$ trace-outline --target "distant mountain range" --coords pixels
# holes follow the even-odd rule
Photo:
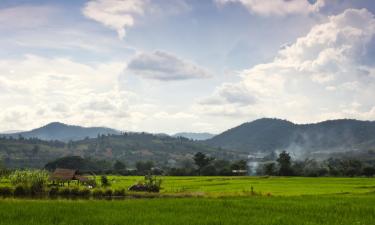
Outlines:
[[[369,152],[375,152],[375,122],[344,119],[327,121],[311,124],[295,124],[285,120],[264,118],[240,125],[208,139],[212,134],[179,133],[173,136],[169,136],[165,134],[134,133],[130,132],[122,133],[113,129],[102,127],[84,127],[68,125],[56,122],[30,131],[1,135],[9,138],[0,138],[0,159],[9,167],[40,167],[50,161],[63,156],[74,155],[99,159],[114,160],[121,160],[130,165],[139,160],[152,160],[161,165],[168,163],[180,163],[191,158],[196,152],[203,152],[217,158],[226,159],[246,159],[248,154],[260,153],[264,155],[285,150],[302,159],[307,157],[312,158],[326,158],[333,155],[338,157],[350,154],[363,154]],[[25,137],[19,140],[20,136]]]
[[[193,140],[206,140],[211,138],[215,136],[215,134],[207,133],[200,133],[184,132],[180,132],[182,133],[177,133],[172,136],[175,137],[184,137]]]
[[[220,147],[224,149],[253,153],[259,152],[268,153],[274,151],[279,151],[286,150],[297,155],[316,155],[335,152],[341,152],[363,150],[375,150],[375,122],[371,121],[363,121],[347,119],[335,120],[331,120],[313,124],[295,124],[285,120],[264,118],[250,122],[228,130],[203,142],[209,145],[216,147]]]
[[[20,136],[27,138],[37,138],[43,140],[49,140],[70,141],[81,140],[85,138],[94,138],[101,134],[105,135],[110,134],[120,134],[121,132],[114,129],[102,127],[83,127],[79,126],[67,125],[63,123],[58,122],[54,122],[46,125],[42,127],[34,129],[30,131],[16,132],[9,132],[6,134],[2,134],[2,136],[11,136],[16,138]]]

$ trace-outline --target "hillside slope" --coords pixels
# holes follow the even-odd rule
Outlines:
[[[102,127],[85,127],[69,125],[57,122],[53,122],[42,127],[31,130],[32,131],[19,132],[8,134],[4,134],[1,136],[11,136],[15,138],[21,136],[25,138],[37,138],[43,140],[57,140],[61,141],[80,140],[86,138],[94,138],[101,134],[120,134],[120,132],[116,130],[108,128]]]
[[[296,154],[315,153],[322,152],[324,153],[375,149],[375,122],[367,121],[351,120],[347,119],[326,121],[313,124],[294,124],[285,120],[265,118],[253,121],[228,130],[204,142],[209,145],[241,152],[267,152],[287,150]]]

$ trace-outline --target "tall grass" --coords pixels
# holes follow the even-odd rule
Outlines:
[[[332,196],[316,197],[312,196],[296,197],[267,197],[235,198],[217,198],[149,199],[137,199],[121,201],[106,201],[84,200],[75,201],[63,200],[54,201],[42,200],[0,200],[0,224],[9,225],[27,224],[31,225],[72,224],[79,225],[88,224],[93,225],[138,224],[166,224],[192,225],[209,224],[229,224],[246,225],[250,224],[263,225],[351,225],[373,225],[375,220],[375,195],[363,196]]]

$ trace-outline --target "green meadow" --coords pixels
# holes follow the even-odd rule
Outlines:
[[[129,224],[192,225],[220,224],[293,225],[375,225],[375,178],[326,178],[278,177],[160,177],[163,181],[161,194],[156,194],[156,198],[127,198],[120,200],[76,200],[16,199],[10,198],[0,199],[0,224],[9,225],[27,224],[31,225],[70,224],[111,225]],[[108,176],[111,183],[111,188],[126,188],[144,177],[120,176]],[[5,186],[9,184],[4,179],[0,185]]]
[[[250,177],[246,176],[218,177],[197,177],[175,177],[168,176],[164,177],[158,177],[163,180],[161,193],[172,194],[193,194],[216,197],[225,196],[232,196],[245,195],[251,191],[251,186],[255,192],[263,195],[282,196],[315,195],[340,194],[354,194],[365,193],[375,191],[375,179],[371,178],[347,178],[325,177],[312,178],[298,177]],[[138,181],[143,179],[143,177],[135,176],[108,176],[113,188],[128,187]]]

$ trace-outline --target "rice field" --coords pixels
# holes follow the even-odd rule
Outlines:
[[[35,225],[59,224],[64,225],[80,224],[99,225],[155,224],[166,225],[172,224],[185,225],[247,224],[266,225],[375,225],[375,178],[322,178],[282,177],[161,177],[163,180],[161,198],[142,198],[138,199],[126,198],[122,200],[60,200],[0,199],[0,225],[18,225],[22,224]],[[113,188],[126,188],[144,177],[135,177],[109,176]],[[252,186],[257,195],[249,195]],[[1,186],[8,185],[7,181],[3,179]],[[181,197],[183,196],[201,196],[199,197]]]
[[[336,194],[350,193],[355,194],[371,192],[375,192],[375,179],[371,178],[347,178],[325,177],[312,178],[300,177],[212,177],[196,177],[159,177],[163,180],[161,192],[171,194],[175,193],[186,194],[192,194],[196,193],[211,196],[239,196],[250,192],[252,187],[255,192],[277,196],[317,195]],[[113,188],[128,187],[138,181],[143,179],[143,177],[129,176],[109,176]]]
[[[56,200],[0,200],[0,225],[17,225],[21,224],[36,225],[49,225],[53,224],[68,225],[115,225],[119,224],[128,225],[156,224],[165,225],[202,225],[229,224],[246,225],[250,224],[263,225],[368,225],[374,225],[375,217],[375,195],[362,195],[358,196],[304,196],[282,197],[245,197],[213,198],[175,198],[137,199],[116,201],[94,200]]]

